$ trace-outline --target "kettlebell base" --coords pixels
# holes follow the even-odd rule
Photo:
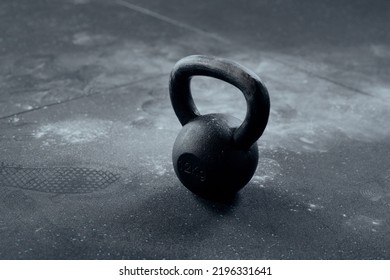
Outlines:
[[[207,199],[216,200],[228,200],[234,197],[240,190],[246,186],[254,174],[257,164],[251,168],[248,168],[243,172],[236,174],[236,176],[232,176],[233,172],[221,172],[221,170],[217,170],[203,169],[201,161],[191,154],[183,154],[178,161],[177,168],[174,168],[177,176],[182,184],[193,193]],[[209,175],[210,172],[213,175]]]

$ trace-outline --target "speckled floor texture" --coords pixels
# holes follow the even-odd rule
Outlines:
[[[354,0],[253,1],[215,0],[203,1],[153,0],[1,0],[0,8],[0,259],[390,259],[390,2]],[[171,107],[168,92],[169,73],[177,60],[191,54],[215,55],[233,60],[257,72],[268,88],[271,100],[270,121],[259,142],[259,166],[250,183],[230,202],[212,202],[193,195],[177,179],[171,163],[171,150],[180,125]],[[194,98],[201,113],[228,113],[241,119],[245,116],[246,104],[242,94],[231,85],[209,78],[195,77],[192,84]]]

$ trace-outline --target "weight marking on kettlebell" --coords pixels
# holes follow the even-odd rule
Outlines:
[[[196,157],[190,154],[184,154],[179,157],[179,158],[177,163],[179,172],[183,174],[184,175],[188,175],[193,177],[197,179],[201,182],[207,181],[206,180],[206,176],[205,171],[194,161],[199,161]]]

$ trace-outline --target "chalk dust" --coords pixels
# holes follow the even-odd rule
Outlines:
[[[78,120],[64,121],[53,123],[47,124],[40,127],[34,132],[34,137],[38,139],[42,139],[46,145],[59,142],[59,144],[82,144],[91,142],[100,139],[108,137],[109,132],[112,122],[110,121],[95,119],[84,119],[82,120]]]

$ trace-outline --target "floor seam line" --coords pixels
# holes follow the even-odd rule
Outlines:
[[[340,82],[336,81],[324,76],[319,75],[310,71],[290,64],[282,60],[276,59],[268,56],[267,54],[268,59],[275,61],[288,67],[296,70],[306,74],[308,75],[338,86],[360,94],[368,96],[372,96],[373,95],[369,93],[344,84]]]
[[[4,120],[7,119],[24,114],[45,109],[49,107],[65,104],[73,101],[98,95],[102,95],[109,94],[108,92],[104,91],[96,91],[94,92],[71,98],[58,102],[46,104],[35,108],[15,113],[5,116],[0,117],[0,120]],[[168,74],[170,73],[163,73],[165,74],[161,74],[152,76],[145,78],[140,79],[127,83],[119,85],[116,85],[106,89],[107,90],[117,89],[119,88],[126,87],[132,85],[152,79],[159,78],[170,75]],[[92,86],[92,88],[90,90],[94,88]]]
[[[117,4],[128,8],[132,10],[143,14],[171,24],[178,27],[193,31],[204,36],[226,43],[234,45],[238,45],[237,44],[228,39],[224,38],[212,33],[207,32],[203,30],[171,18],[158,13],[146,8],[133,4],[126,0],[116,0]],[[270,57],[267,54],[268,59],[275,61],[284,65],[288,67],[316,78],[330,83],[363,95],[372,96],[370,93],[360,90],[342,83],[320,75],[311,72],[311,71],[300,68],[289,64],[281,60]]]
[[[204,36],[226,43],[232,43],[228,40],[217,35],[213,33],[207,32],[201,29],[192,26],[187,24],[171,18],[158,13],[151,10],[134,4],[128,1],[124,0],[117,0],[116,2],[117,4],[132,10],[143,14],[157,19],[159,20],[173,25],[184,29],[193,31]]]

